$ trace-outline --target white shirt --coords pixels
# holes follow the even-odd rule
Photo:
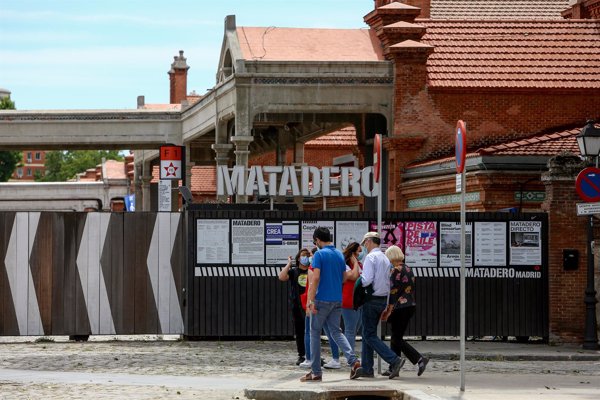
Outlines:
[[[386,296],[389,294],[390,286],[389,274],[390,270],[390,264],[388,259],[378,246],[377,248],[372,249],[366,257],[363,264],[362,279],[362,284],[364,288],[373,282],[374,296]]]

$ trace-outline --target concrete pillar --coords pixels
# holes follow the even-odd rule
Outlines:
[[[138,209],[137,207],[141,206],[140,211],[151,211],[151,200],[150,183],[152,179],[152,175],[141,176],[141,184],[142,198],[141,204],[139,206],[136,198],[136,210]]]
[[[135,199],[135,211],[141,211],[143,194],[142,189],[141,170],[141,166],[138,164],[134,164],[134,182],[133,180]]]
[[[221,166],[229,166],[230,157],[230,153],[233,147],[233,144],[214,144],[210,147],[215,151],[215,158],[217,169]],[[217,196],[218,202],[223,203],[227,203],[228,196],[226,195]]]
[[[305,164],[304,163],[304,149],[305,143],[300,141],[295,141],[294,146],[294,164],[299,165]]]
[[[564,342],[581,342],[584,336],[585,314],[586,309],[584,302],[586,283],[588,248],[586,231],[588,218],[584,216],[578,218],[575,204],[581,201],[576,194],[575,185],[576,176],[586,166],[578,157],[573,155],[566,155],[552,157],[548,163],[548,172],[542,174],[542,181],[546,188],[546,198],[541,208],[548,213],[549,228],[548,232],[549,292],[549,318],[550,338],[556,340]],[[574,270],[564,270],[563,265],[563,249],[577,249],[580,255],[578,269]]]
[[[249,152],[248,148],[250,143],[253,141],[253,137],[249,136],[235,135],[231,139],[235,146],[234,154],[236,158],[235,161],[236,166],[243,166],[244,168],[248,168],[248,164]],[[244,195],[236,195],[236,203],[248,203],[248,196]],[[245,178],[244,182],[247,180]]]

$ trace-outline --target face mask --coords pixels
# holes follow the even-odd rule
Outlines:
[[[312,264],[313,260],[313,256],[309,256],[311,257],[308,257],[308,260],[309,264]]]
[[[305,266],[308,266],[310,263],[310,258],[307,256],[301,256],[300,259],[300,263]]]
[[[362,262],[368,253],[366,247],[363,247],[361,252],[358,256],[358,260]]]

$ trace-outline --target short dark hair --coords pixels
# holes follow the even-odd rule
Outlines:
[[[320,226],[315,229],[313,236],[313,239],[318,239],[324,242],[331,242],[331,234],[328,228]]]
[[[381,238],[375,237],[371,237],[368,239],[374,242],[372,243],[374,243],[378,246],[379,246],[381,242],[380,239]]]

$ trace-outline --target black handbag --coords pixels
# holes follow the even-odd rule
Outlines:
[[[356,310],[368,301],[371,297],[374,291],[372,284],[371,284],[363,288],[362,281],[362,276],[356,280],[353,293],[353,309]]]

